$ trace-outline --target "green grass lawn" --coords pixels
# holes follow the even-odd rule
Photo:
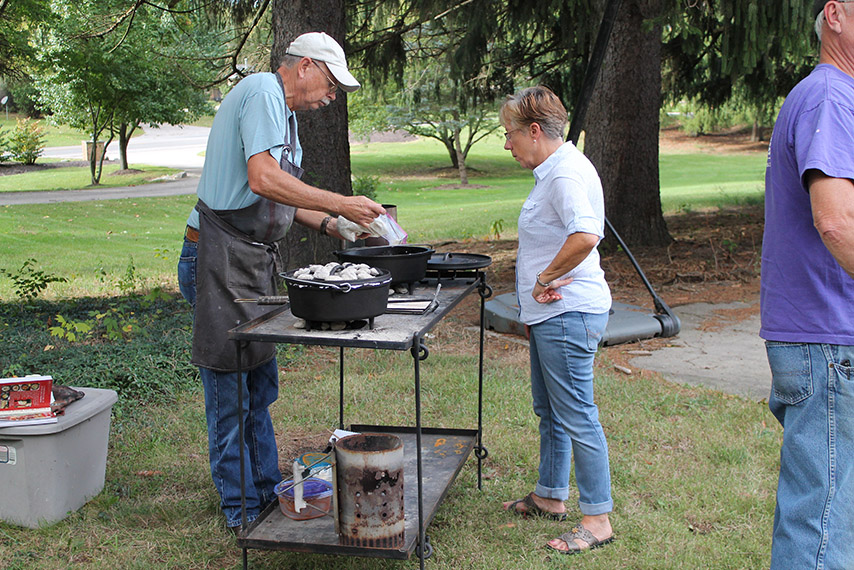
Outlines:
[[[780,430],[766,406],[706,389],[672,384],[654,376],[616,374],[606,350],[599,354],[595,383],[600,416],[609,444],[615,509],[611,517],[617,540],[606,548],[570,558],[550,553],[542,546],[581,518],[572,481],[568,523],[516,517],[501,510],[501,501],[522,497],[534,487],[538,458],[537,420],[531,409],[526,346],[490,335],[485,346],[483,440],[489,454],[483,463],[483,489],[477,490],[477,461],[469,457],[427,531],[435,552],[426,567],[441,570],[550,570],[554,568],[658,570],[674,568],[752,569],[768,567]],[[54,359],[57,379],[74,384],[120,388],[111,437],[104,492],[57,525],[31,531],[0,523],[4,570],[181,568],[185,569],[241,569],[241,552],[225,528],[208,470],[202,393],[188,388],[186,366],[191,316],[184,302],[172,300],[149,309],[133,306],[143,330],[117,346],[77,345],[56,339],[32,342],[35,359]],[[272,406],[283,472],[301,452],[321,450],[338,420],[338,348],[280,347],[280,399]],[[421,365],[423,423],[426,427],[477,428],[477,333],[471,329],[475,310],[461,308],[442,321],[425,340],[431,354]],[[413,363],[408,353],[347,349],[344,413],[345,424],[414,425]],[[249,567],[256,570],[293,569],[396,570],[418,568],[417,562],[285,552],[249,550]],[[135,376],[163,367],[162,394],[154,398]],[[38,305],[38,321],[56,312],[70,316],[66,305]],[[176,338],[160,348],[164,355],[149,350],[150,336]],[[102,354],[110,349],[127,359],[109,366]],[[16,308],[0,303],[0,322],[8,321]],[[6,343],[0,345],[0,369],[13,348]],[[120,299],[105,299],[105,304],[122,304]],[[96,376],[79,379],[81,370]],[[55,347],[50,351],[40,349],[47,342]]]
[[[764,153],[746,154],[679,154],[661,155],[660,160],[660,180],[662,207],[665,213],[672,213],[682,211],[722,208],[741,205],[761,203],[764,199],[764,180],[766,157]]]
[[[132,273],[138,285],[175,287],[174,276],[187,217],[195,201],[195,195],[173,197],[74,202],[0,207],[0,268],[15,272],[28,258],[36,259],[39,270],[67,277],[68,283],[54,283],[47,292],[60,296],[75,296],[121,292],[119,285]],[[7,278],[0,278],[0,299],[10,299],[12,284]]]
[[[402,143],[371,143],[351,147],[352,170],[355,177],[377,175],[381,176],[381,188],[377,195],[380,201],[397,205],[399,222],[418,242],[465,238],[482,238],[490,236],[497,222],[511,235],[515,233],[519,210],[533,185],[533,173],[520,167],[508,152],[503,149],[503,137],[495,136],[473,148],[467,161],[472,189],[449,188],[459,182],[444,148],[438,141],[427,139]],[[761,202],[764,195],[765,154],[695,154],[662,155],[660,159],[660,180],[662,207],[665,213],[695,210],[716,209]]]

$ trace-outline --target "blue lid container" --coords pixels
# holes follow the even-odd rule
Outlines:
[[[302,482],[303,490],[303,499],[307,501],[310,499],[317,499],[331,496],[332,492],[332,486],[330,482],[315,478],[307,478]],[[277,484],[274,490],[277,496],[283,496],[292,500],[294,496],[293,480],[286,480]]]

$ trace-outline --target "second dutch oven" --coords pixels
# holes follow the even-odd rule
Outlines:
[[[404,245],[387,245],[355,248],[336,251],[335,254],[341,262],[364,263],[371,266],[388,270],[391,274],[391,284],[410,284],[415,283],[423,279],[426,273],[428,260],[435,251],[431,248],[426,246]]]

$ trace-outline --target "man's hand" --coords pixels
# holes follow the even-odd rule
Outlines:
[[[327,226],[327,234],[338,239],[348,241],[340,232],[338,228],[338,218],[333,217],[329,222]],[[366,232],[356,236],[357,240],[361,239],[365,239],[372,236],[371,232]]]
[[[349,220],[354,222],[361,226],[366,227],[370,225],[378,216],[385,213],[384,207],[364,196],[349,196],[344,199],[342,206],[339,209],[338,213]]]

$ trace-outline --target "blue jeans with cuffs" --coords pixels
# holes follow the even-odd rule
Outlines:
[[[540,454],[539,479],[534,492],[540,497],[562,500],[568,499],[571,464],[574,456],[576,483],[579,494],[579,508],[584,515],[602,515],[613,510],[607,441],[598,418],[598,409],[593,398],[593,362],[598,345],[607,324],[608,313],[597,314],[568,312],[530,326],[530,352],[532,391],[534,410],[540,421]]]

